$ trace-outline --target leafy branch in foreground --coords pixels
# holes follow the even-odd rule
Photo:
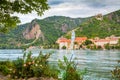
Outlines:
[[[20,22],[20,21],[18,17],[17,16],[13,16],[12,14],[17,13],[25,14],[32,13],[33,11],[37,12],[37,14],[41,16],[45,10],[48,10],[49,8],[47,1],[48,0],[31,0],[33,1],[29,0],[0,0],[0,32],[6,33],[5,32],[9,31],[10,28],[11,30],[11,28],[16,26],[18,22],[19,24]]]

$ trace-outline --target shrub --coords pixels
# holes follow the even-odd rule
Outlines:
[[[56,69],[49,66],[48,60],[47,60],[50,56],[50,54],[46,54],[44,55],[40,52],[38,56],[36,57],[32,57],[32,53],[30,51],[27,55],[26,52],[23,56],[23,58],[19,58],[16,60],[12,62],[13,67],[12,65],[12,71],[10,72],[11,78],[17,78],[15,79],[22,78],[27,79],[31,77],[42,77],[40,76],[50,77],[57,78],[58,73]]]
[[[12,65],[13,64],[9,61],[1,61],[0,64],[0,72],[4,75],[8,75],[10,72]]]
[[[84,45],[89,45],[94,43],[90,40],[86,40],[83,44]]]
[[[66,49],[66,46],[63,46],[62,49]]]
[[[11,68],[13,68],[11,73],[11,77],[14,78],[28,78],[34,76],[33,71],[31,68],[31,67],[33,64],[32,63],[33,59],[32,56],[31,58],[32,54],[30,51],[26,56],[26,54],[25,52],[23,58],[19,58],[16,60],[11,63],[13,63],[13,67]]]
[[[112,77],[116,80],[120,80],[120,67],[118,66],[116,67],[115,68],[115,69],[111,71]],[[119,64],[119,63],[118,62],[118,64]]]
[[[101,46],[97,46],[97,49],[102,49],[102,47]]]
[[[59,68],[63,71],[62,80],[82,80],[82,75],[80,75],[80,74],[77,70],[77,64],[74,63],[74,61],[72,61],[72,57],[69,62],[68,60],[64,55],[64,61],[63,63],[60,59],[58,64],[59,66]],[[61,71],[60,70],[60,72],[61,72]]]
[[[56,67],[53,67],[49,65],[50,66],[47,66],[44,72],[44,76],[52,77],[58,79],[58,75],[59,71]]]

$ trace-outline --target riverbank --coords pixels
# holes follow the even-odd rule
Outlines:
[[[119,66],[118,61],[120,62],[119,59],[120,61],[120,52],[117,50],[95,50],[97,51],[93,50],[73,50],[74,55],[74,59],[77,63],[78,61],[78,69],[80,70],[84,70],[85,67],[89,72],[86,75],[87,77],[88,78],[83,80],[96,80],[103,79],[110,80],[111,78],[111,70],[114,70],[115,66]],[[49,59],[48,58],[49,63],[53,65],[58,63],[57,60],[63,60],[63,56],[65,56],[69,59],[70,58],[72,54],[70,50],[50,50],[52,49],[48,50],[46,49],[44,50],[39,50],[35,49],[30,52],[34,53],[32,54],[32,58],[37,57],[38,57],[40,51],[45,55],[45,54],[50,52],[51,53],[52,53]],[[0,50],[0,58],[1,60],[5,59],[3,60],[8,60],[8,57],[10,61],[15,60],[18,58],[16,57],[22,58],[23,54],[22,50]],[[38,62],[36,60],[33,65],[34,67],[38,67],[35,63],[37,63],[38,65]],[[18,65],[22,67],[22,69],[26,69],[26,67],[24,67],[20,65]],[[38,69],[36,68],[31,68],[35,71]],[[47,73],[44,73],[48,75],[48,71],[43,71]],[[28,67],[30,66],[26,61],[25,64],[26,62]],[[8,69],[10,69],[9,65],[7,64]],[[2,70],[6,69],[4,68],[4,67],[0,69]],[[49,72],[53,72],[51,74],[56,70],[52,70],[52,71]],[[52,69],[56,68],[51,66],[52,68]],[[25,73],[23,72],[24,75],[26,72],[25,70]],[[36,74],[37,76],[36,72],[33,74]],[[41,69],[41,66],[40,65],[40,69]],[[16,73],[19,71],[17,70],[16,70],[17,72]],[[14,68],[13,68],[11,69],[16,69]],[[33,76],[31,77],[36,77],[34,76]],[[44,69],[43,69],[42,70],[46,70]],[[7,70],[3,71],[4,72]],[[40,63],[39,64],[42,65]],[[40,76],[41,78],[41,75]]]
[[[55,79],[51,77],[52,78],[46,77],[33,77],[26,80],[58,80],[59,79]],[[0,76],[0,80],[14,80],[10,78],[8,74],[8,76],[3,76],[1,73]],[[19,78],[21,79],[16,79],[19,80],[24,80],[26,79]]]

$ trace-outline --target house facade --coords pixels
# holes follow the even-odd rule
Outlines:
[[[59,44],[59,49],[63,49],[63,47],[66,47],[66,49],[70,49],[71,44],[71,40],[63,37],[59,38],[57,38],[59,39],[55,42]],[[74,47],[73,45],[74,49],[79,49],[79,47],[83,42],[87,40],[87,37],[76,37],[74,41]]]
[[[104,49],[106,44],[114,45],[118,44],[120,37],[117,37],[113,36],[111,37],[107,37],[103,39],[101,39],[98,37],[94,39],[88,39],[94,43],[92,44],[97,46],[96,47],[100,46]],[[70,49],[71,47],[71,39],[66,39],[68,38],[60,37],[62,38],[57,38],[59,39],[55,42],[59,44],[59,49],[63,49],[64,46],[66,49]],[[81,44],[83,48],[84,46],[84,48],[87,46],[84,45],[83,47],[82,43],[84,43],[87,39],[87,37],[76,37],[74,41],[74,45],[73,48],[76,49],[80,49]]]
[[[118,37],[108,37],[104,39],[98,39],[90,40],[97,46],[101,46],[101,47],[107,44],[114,45],[118,43],[119,39]]]
[[[59,38],[57,38],[59,39],[55,42],[59,44],[59,49],[63,49],[61,48],[66,47],[66,49],[69,49],[71,41],[69,41],[71,40],[63,37]]]

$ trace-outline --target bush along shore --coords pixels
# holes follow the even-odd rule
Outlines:
[[[80,74],[77,70],[76,66],[78,66],[72,61],[67,61],[69,60],[65,57],[64,56],[64,60],[63,62],[59,60],[58,63],[57,67],[52,66],[48,61],[48,57],[49,58],[51,54],[46,54],[44,55],[40,52],[38,56],[37,57],[33,57],[31,52],[27,53],[24,53],[23,57],[21,58],[16,59],[18,60],[8,61],[0,61],[0,80],[74,80],[72,79],[77,80],[82,80],[82,74]],[[64,71],[64,75],[63,73],[61,77],[59,77],[61,74],[61,70]]]
[[[74,62],[72,58],[72,55],[69,61],[67,58],[67,57],[64,56],[63,61],[59,60],[58,61],[57,65],[55,66],[53,66],[53,65],[49,63],[48,58],[49,58],[51,54],[44,54],[44,55],[40,52],[38,56],[37,57],[33,57],[31,52],[27,53],[24,53],[23,57],[21,58],[16,59],[18,60],[8,61],[0,61],[0,80],[83,80],[83,76],[86,72],[86,70],[84,70],[82,71],[77,69],[77,63]],[[120,78],[120,66],[118,66],[113,70],[111,71],[111,75],[115,80],[119,80]],[[118,65],[120,62],[120,61],[117,62],[119,62]]]

